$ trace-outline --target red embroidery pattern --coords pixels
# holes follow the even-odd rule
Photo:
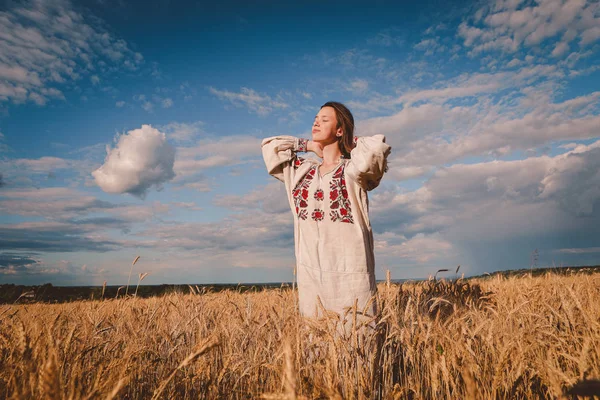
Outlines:
[[[298,157],[294,160],[293,165],[294,169],[298,169],[303,163],[304,162],[304,158],[300,157]]]
[[[324,199],[324,191],[321,189],[317,189],[314,193],[314,198],[318,201],[323,201]]]
[[[302,152],[306,152],[307,150],[307,146],[308,140],[303,138],[299,138],[301,139],[298,139],[298,143],[297,150],[295,151]]]
[[[319,209],[315,209],[312,213],[312,219],[315,221],[322,221],[324,217],[324,213],[323,211]]]
[[[307,207],[308,205],[307,201],[309,193],[308,189],[315,175],[316,171],[316,166],[313,166],[302,179],[297,185],[292,193],[293,195],[296,212],[299,218],[303,220],[307,219],[308,215]]]
[[[330,216],[332,221],[340,221],[346,223],[354,223],[351,211],[351,205],[348,196],[344,174],[344,163],[334,172],[330,185]]]

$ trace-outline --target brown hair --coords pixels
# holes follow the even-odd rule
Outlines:
[[[337,123],[336,129],[342,128],[342,136],[338,138],[338,145],[344,158],[350,158],[350,153],[354,146],[353,142],[354,138],[354,129],[355,125],[353,116],[349,109],[343,104],[338,102],[330,101],[321,106],[321,108],[328,107],[332,107],[335,111]]]

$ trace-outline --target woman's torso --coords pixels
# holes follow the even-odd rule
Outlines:
[[[373,257],[372,244],[372,234],[368,214],[368,200],[367,193],[344,173],[349,159],[344,159],[332,169],[320,175],[317,161],[302,160],[293,167],[307,171],[297,176],[292,189],[290,201],[297,226],[298,237],[297,262],[306,266],[324,271],[356,273],[367,273]]]

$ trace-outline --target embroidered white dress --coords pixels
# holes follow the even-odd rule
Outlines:
[[[321,176],[319,172],[319,162],[313,159],[298,157],[297,152],[306,151],[307,140],[289,136],[279,136],[267,138],[262,141],[262,153],[269,174],[284,182],[294,220],[295,251],[300,313],[305,316],[321,316],[317,295],[325,308],[341,314],[358,299],[358,310],[369,315],[375,315],[377,306],[372,296],[376,295],[375,264],[373,248],[373,236],[368,214],[368,192],[378,186],[386,168],[387,157],[392,147],[386,144],[384,135],[355,138],[355,146],[350,155],[350,159],[342,159],[337,167]]]

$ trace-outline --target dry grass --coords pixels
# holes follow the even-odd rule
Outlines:
[[[55,305],[40,304],[0,306],[0,398],[26,399],[253,398],[280,399],[307,398],[343,398],[444,399],[471,399],[558,398],[577,382],[600,378],[600,275],[554,276],[499,279],[473,283],[426,282],[428,283],[379,286],[380,321],[375,322],[378,334],[365,327],[354,308],[346,314],[348,332],[344,332],[334,320],[310,321],[298,317],[294,290],[275,290],[242,294],[231,291],[198,295],[175,294],[160,298],[142,299],[129,298]]]

